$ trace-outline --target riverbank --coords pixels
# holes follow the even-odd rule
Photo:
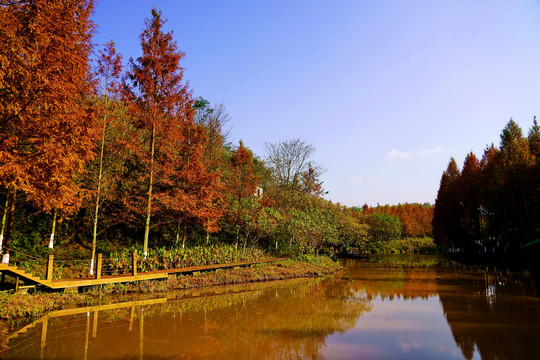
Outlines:
[[[99,288],[94,288],[82,293],[43,293],[29,294],[17,293],[13,294],[8,292],[0,293],[0,319],[11,320],[38,317],[49,311],[66,308],[99,304],[107,301],[107,297],[116,294],[162,292],[208,286],[279,280],[297,278],[319,277],[333,274],[342,269],[341,265],[327,257],[321,256],[304,257],[300,260],[286,260],[270,264],[261,264],[245,268],[203,273],[198,275],[191,275],[181,276],[163,281],[149,281],[127,284],[105,285]]]

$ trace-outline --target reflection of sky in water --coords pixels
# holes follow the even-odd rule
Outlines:
[[[441,305],[437,296],[431,296],[427,300],[421,299],[412,300],[394,299],[393,301],[383,300],[379,297],[372,300],[373,307],[371,312],[363,314],[357,322],[355,327],[344,334],[334,334],[328,337],[326,341],[327,347],[323,349],[324,356],[328,359],[338,359],[342,360],[355,359],[431,359],[435,357],[440,360],[447,359],[462,359],[463,356],[456,345],[441,308]]]

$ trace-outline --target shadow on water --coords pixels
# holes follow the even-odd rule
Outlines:
[[[540,359],[540,301],[535,297],[536,291],[532,279],[527,272],[516,273],[497,271],[493,269],[465,274],[446,272],[441,274],[441,278],[437,282],[437,289],[442,307],[447,321],[457,345],[461,350],[465,358],[472,359],[476,350],[484,360],[501,359]]]
[[[340,276],[326,279],[297,280],[200,289],[169,293],[161,298],[123,298],[114,304],[52,312],[24,327],[14,325],[9,335],[8,348],[2,356],[6,359],[100,358],[223,359],[353,359],[366,356],[372,359],[474,359],[527,359],[540,358],[540,301],[533,297],[536,293],[530,273],[456,267],[436,256],[402,255],[371,257],[364,259],[344,259],[345,271]]]

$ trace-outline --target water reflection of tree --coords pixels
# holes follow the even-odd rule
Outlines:
[[[426,299],[431,296],[437,295],[436,274],[434,268],[421,266],[416,268],[414,263],[403,265],[399,265],[394,264],[390,266],[385,262],[374,262],[364,263],[351,261],[347,263],[347,273],[343,278],[353,281],[352,287],[358,291],[364,291],[370,300],[377,297],[392,300],[396,298],[411,299],[421,298]]]
[[[540,301],[532,297],[535,293],[530,281],[526,276],[507,273],[484,272],[480,273],[469,273],[465,280],[462,275],[456,276],[447,272],[441,272],[438,284],[438,290],[441,304],[456,343],[461,350],[465,358],[472,359],[476,348],[484,360],[507,359],[540,359]]]
[[[260,297],[254,301],[239,302],[221,311],[212,311],[211,317],[213,321],[211,328],[205,328],[204,312],[191,313],[199,319],[192,322],[197,325],[188,336],[177,338],[179,342],[171,355],[188,357],[190,353],[199,353],[199,348],[204,347],[207,356],[212,352],[212,356],[249,359],[265,358],[270,359],[304,358],[317,359],[320,350],[325,344],[325,338],[335,332],[343,332],[353,327],[361,313],[370,310],[370,304],[366,298],[348,288],[345,283],[337,280],[303,282],[294,286],[278,288],[267,291]]]
[[[343,332],[353,327],[362,313],[371,309],[371,304],[365,295],[350,287],[351,283],[337,279],[323,281],[316,279],[308,281],[276,283],[266,287],[256,286],[227,294],[213,294],[206,292],[201,298],[194,292],[192,298],[178,300],[172,299],[163,304],[111,310],[52,319],[48,323],[48,330],[45,357],[82,358],[86,342],[91,358],[118,358],[143,356],[166,358],[274,359],[303,358],[317,359],[327,336],[336,332]],[[12,348],[5,354],[7,359],[21,355],[16,348],[29,347],[30,357],[39,357],[41,324],[9,343]],[[95,323],[95,334],[87,329],[89,322]]]

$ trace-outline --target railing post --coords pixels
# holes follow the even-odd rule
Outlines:
[[[102,254],[98,254],[97,263],[96,275],[96,279],[101,279],[102,263]]]
[[[54,254],[53,256],[52,254],[48,256],[47,266],[46,275],[46,280],[47,282],[51,282],[53,277],[53,266]]]
[[[132,257],[132,274],[133,276],[137,276],[137,253],[135,252],[133,252]]]
[[[48,324],[48,315],[45,315],[42,323],[41,342],[41,355],[43,355],[44,349],[46,345],[47,332]],[[43,358],[43,356],[40,357]]]

